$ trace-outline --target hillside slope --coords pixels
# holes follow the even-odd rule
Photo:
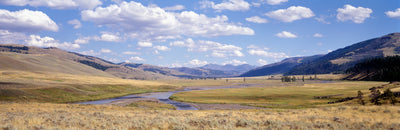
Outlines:
[[[261,67],[256,68],[249,71],[240,75],[240,77],[246,77],[261,76],[268,75],[281,74],[285,73],[294,67],[300,64],[305,62],[309,62],[313,60],[322,56],[324,55],[314,55],[316,56],[300,57],[294,57],[285,59],[280,62],[275,63],[266,65]]]
[[[68,52],[60,49],[51,47],[49,48],[42,48],[34,47],[19,45],[14,45],[0,44],[0,52],[6,52],[26,56],[37,60],[26,60],[24,61],[26,65],[33,64],[41,64],[33,66],[42,66],[40,67],[34,67],[27,70],[31,71],[35,71],[35,69],[59,72],[63,72],[70,71],[77,74],[81,74],[75,72],[83,70],[79,68],[87,69],[87,67],[78,67],[75,65],[85,65],[100,71],[108,73],[106,75],[111,76],[111,75],[116,77],[130,79],[144,79],[167,78],[174,78],[174,77],[162,75],[157,73],[149,72],[134,68],[130,68],[107,61],[96,57],[84,55],[72,52]],[[57,68],[53,67],[58,65],[52,65],[50,61],[60,61],[59,65],[65,64],[65,65],[74,64],[69,69]],[[12,59],[16,59],[16,57],[9,57],[8,60]],[[7,55],[3,55],[3,58],[7,57]],[[92,73],[100,73],[98,71]],[[40,60],[45,60],[41,63]],[[9,67],[13,65],[7,65]],[[92,68],[87,70],[93,70]],[[50,58],[51,60],[46,60]],[[91,73],[93,72],[89,72],[87,73]],[[41,57],[38,56],[41,55]]]
[[[6,71],[15,70],[19,71],[38,72],[64,73],[68,74],[79,75],[97,76],[106,77],[115,77],[110,74],[105,72],[80,63],[69,60],[63,59],[58,58],[54,56],[45,54],[25,54],[6,52],[0,52],[0,70]]]
[[[345,70],[355,65],[356,63],[365,59],[379,57],[391,56],[396,55],[400,55],[400,33],[393,33],[381,37],[368,40],[351,45],[344,48],[339,49],[329,53],[319,58],[318,58],[311,62],[303,63],[295,67],[286,73],[286,75],[311,74],[315,74],[338,73],[344,73]]]

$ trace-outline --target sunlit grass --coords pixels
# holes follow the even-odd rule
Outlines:
[[[138,108],[101,105],[58,104],[40,103],[2,103],[0,106],[0,129],[395,129],[400,128],[400,112],[399,107],[393,106],[351,106],[327,107],[314,109],[286,110],[277,109],[271,110],[232,110],[192,111],[158,110],[143,110]]]
[[[354,97],[357,95],[357,91],[360,90],[365,93],[369,92],[369,88],[382,85],[388,83],[382,82],[335,82],[333,83],[321,83],[307,84],[299,86],[275,87],[254,87],[244,88],[222,89],[207,90],[195,91],[191,91],[174,94],[171,98],[178,101],[198,103],[226,103],[241,104],[261,107],[274,108],[304,108],[315,107],[320,105],[324,105],[328,102],[337,100],[341,98],[350,97]],[[328,95],[339,95],[331,98],[323,99],[314,99],[314,97],[319,96],[326,96]]]

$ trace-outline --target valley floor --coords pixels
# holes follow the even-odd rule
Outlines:
[[[308,80],[304,82],[284,83],[271,77],[243,78],[235,78],[215,80],[173,80],[143,81],[98,77],[55,74],[29,73],[16,71],[0,72],[0,129],[395,129],[400,128],[400,112],[399,103],[394,106],[387,103],[381,106],[375,106],[369,103],[365,106],[360,105],[354,100],[342,103],[328,105],[327,102],[350,96],[356,96],[358,89],[364,93],[365,101],[369,102],[369,88],[381,86],[383,90],[389,87],[393,91],[399,91],[400,83],[389,84],[385,82],[345,82],[339,81],[322,83],[316,80]],[[228,109],[235,108],[239,110],[220,110],[180,111],[173,110],[174,106],[152,99],[138,100],[123,102],[118,105],[55,104],[62,103],[109,98],[136,93],[140,93],[181,90],[189,86],[193,89],[214,86],[229,86],[237,84],[255,84],[256,86],[236,88],[193,91],[174,94],[173,99],[189,102],[201,109]],[[333,94],[332,98],[322,99],[315,99],[315,96],[328,96]]]

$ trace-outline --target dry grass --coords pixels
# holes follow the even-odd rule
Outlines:
[[[400,112],[399,107],[391,106],[354,106],[312,109],[298,110],[243,110],[221,111],[184,111],[162,110],[139,110],[135,108],[112,106],[94,105],[31,103],[26,104],[14,103],[4,103],[0,105],[0,129],[97,129],[395,129],[400,128]]]

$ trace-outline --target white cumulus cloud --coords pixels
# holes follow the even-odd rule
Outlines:
[[[338,8],[337,11],[338,12],[337,16],[336,16],[338,20],[344,22],[342,21],[347,21],[349,20],[354,22],[355,23],[363,23],[364,21],[365,20],[370,17],[370,15],[373,11],[371,9],[362,7],[357,7],[357,8],[353,6],[347,4],[346,6],[345,4],[343,8]]]
[[[277,37],[284,38],[296,38],[298,37],[294,34],[290,32],[286,31],[282,31],[282,32],[276,34]]]
[[[312,10],[306,7],[298,6],[292,6],[286,9],[281,9],[274,11],[269,12],[265,14],[267,16],[271,18],[279,20],[285,22],[292,22],[296,20],[299,20],[305,18],[309,18],[315,16]]]
[[[263,65],[267,65],[268,63],[268,61],[262,59],[258,59],[257,62],[258,64]]]
[[[323,35],[319,33],[316,33],[312,36],[315,37],[323,37]]]
[[[153,48],[160,51],[167,51],[172,50],[166,46],[154,46]]]
[[[269,21],[267,19],[261,18],[257,16],[253,16],[253,17],[246,18],[246,21],[257,23],[266,23]]]
[[[249,10],[251,5],[247,2],[243,0],[232,0],[226,1],[226,0],[221,3],[217,4],[211,1],[205,0],[206,1],[201,1],[200,3],[202,6],[202,8],[212,8],[218,11],[224,10],[237,11],[244,11]]]
[[[40,11],[33,11],[26,9],[14,12],[2,9],[0,9],[0,29],[9,30],[9,31],[18,32],[29,32],[48,31],[52,31],[56,32],[60,29],[59,28],[55,22],[51,19],[44,13]]]
[[[58,48],[71,50],[80,48],[80,45],[75,43],[65,42],[60,42],[60,41],[48,36],[42,37],[38,35],[27,35],[23,33],[17,32],[11,32],[7,30],[0,30],[0,38],[1,44],[18,44],[31,46],[44,47],[56,47]]]
[[[101,41],[114,42],[118,42],[122,40],[118,35],[120,34],[117,33],[115,34],[107,32],[102,32],[102,33],[100,37],[96,37],[98,36],[91,38],[96,41]]]
[[[197,66],[203,66],[209,63],[207,61],[203,61],[196,59],[194,59],[188,62],[190,65]]]
[[[128,55],[138,55],[142,54],[138,52],[126,51],[121,54]]]
[[[81,28],[82,26],[81,22],[79,20],[76,19],[68,21],[68,24],[74,25],[74,28],[77,29]]]
[[[392,18],[400,19],[400,8],[398,8],[394,11],[388,11],[384,13],[389,17]]]
[[[0,30],[0,39],[1,43],[0,44],[20,44],[24,42],[24,40],[28,39],[30,37],[26,35],[26,34],[18,32],[11,32],[7,30]]]
[[[170,46],[185,47],[187,48],[187,51],[191,52],[195,51],[200,52],[211,52],[211,56],[216,57],[229,57],[233,56],[238,57],[242,57],[245,55],[241,52],[242,48],[234,45],[224,44],[212,41],[198,40],[200,41],[194,41],[190,38],[184,41],[175,41],[170,43]]]
[[[251,55],[256,55],[265,57],[274,58],[288,58],[288,56],[284,53],[278,53],[268,52],[264,50],[262,50],[252,49],[247,52]]]
[[[272,52],[268,52],[269,48],[264,47],[264,48],[259,47],[254,45],[251,45],[247,48],[249,48],[248,53],[251,55],[261,56],[271,58],[286,58],[290,57],[288,56],[284,53],[278,53]]]
[[[141,62],[146,61],[146,60],[140,57],[136,56],[134,57],[130,57],[129,60],[136,62]]]
[[[205,36],[203,37],[218,36],[239,35],[254,35],[254,31],[252,29],[245,27],[238,26],[234,24],[228,22],[228,17],[224,15],[215,17],[216,18],[210,18],[203,14],[198,14],[194,12],[190,11],[186,11],[176,15],[176,17],[180,20],[181,24],[180,28],[181,28],[186,35],[193,36]]]
[[[230,64],[234,65],[235,66],[242,65],[243,64],[247,64],[247,62],[246,61],[242,61],[235,59],[231,60],[233,61],[227,61],[223,63],[223,65]]]
[[[164,10],[171,11],[177,11],[185,9],[185,6],[181,5],[174,5],[176,6],[167,7],[163,8]]]
[[[182,35],[193,36],[204,36],[208,37],[213,36],[240,35],[254,35],[254,31],[249,28],[239,26],[233,23],[228,22],[228,17],[224,15],[211,18],[203,14],[198,14],[192,11],[185,11],[178,13],[168,12],[161,8],[154,5],[145,7],[140,3],[132,1],[128,2],[122,2],[117,5],[115,4],[104,7],[98,7],[93,10],[85,10],[81,12],[82,20],[87,21],[92,21],[98,25],[102,25],[120,30],[128,34],[129,38],[138,39],[142,41],[163,41],[167,39],[175,39],[181,37]]]
[[[66,42],[60,43],[59,41],[54,39],[55,38],[49,37],[43,37],[36,35],[30,35],[28,39],[25,40],[25,44],[30,46],[45,47],[55,47],[65,49],[77,49],[81,47],[79,46],[81,45],[72,43]]]
[[[92,9],[100,5],[102,5],[102,2],[99,0],[1,0],[0,3],[0,4],[18,6],[27,6],[27,5],[35,7],[49,7],[55,9],[72,9],[76,8],[85,9]]]
[[[152,42],[146,42],[140,41],[142,42],[139,42],[136,44],[140,47],[152,47],[153,46]]]
[[[100,51],[100,53],[111,53],[112,51],[111,50],[106,48],[102,48]]]
[[[278,5],[285,2],[288,2],[288,0],[266,0],[266,2],[270,5]]]
[[[90,42],[89,40],[91,39],[85,38],[79,38],[75,40],[74,43],[77,44],[86,44]]]

